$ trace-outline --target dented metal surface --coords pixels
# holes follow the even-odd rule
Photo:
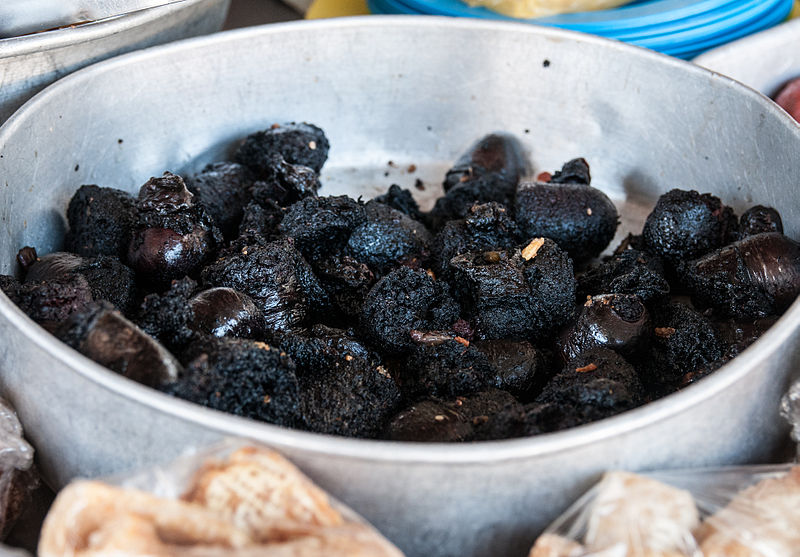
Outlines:
[[[330,159],[322,171],[323,194],[375,195],[396,182],[429,200],[438,192],[447,167],[479,136],[500,129],[517,135],[530,153],[535,172],[558,169],[564,161],[582,155],[591,163],[594,183],[616,202],[622,221],[620,232],[638,231],[658,195],[676,186],[714,192],[739,212],[754,202],[779,207],[790,237],[800,239],[800,205],[788,176],[800,176],[800,129],[782,111],[751,90],[692,65],[618,43],[582,35],[524,25],[464,20],[372,17],[286,24],[241,30],[128,55],[71,75],[35,98],[0,130],[0,272],[11,273],[17,249],[32,244],[42,253],[59,249],[67,201],[80,184],[92,183],[136,191],[141,184],[164,171],[189,172],[226,156],[233,141],[275,122],[308,121],[323,127],[331,142]],[[288,430],[227,415],[177,400],[115,375],[53,339],[0,295],[0,381],[37,447],[43,472],[55,486],[73,477],[106,475],[169,459],[186,448],[232,434],[257,439],[281,450],[323,486],[372,522],[410,556],[525,556],[537,533],[607,468],[641,470],[770,460],[785,448],[789,435],[778,414],[778,402],[796,371],[800,307],[796,302],[770,331],[727,366],[682,392],[608,420],[564,432],[532,438],[465,445],[417,444],[345,439]]]

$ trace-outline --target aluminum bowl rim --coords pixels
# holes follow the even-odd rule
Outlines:
[[[177,12],[183,11],[191,6],[202,3],[207,0],[182,0],[165,5],[146,8],[125,14],[106,17],[95,21],[91,21],[72,27],[66,27],[24,35],[0,39],[0,61],[7,58],[18,57],[91,42],[112,36],[129,29],[141,27]]]
[[[550,456],[632,432],[676,415],[706,401],[738,381],[760,362],[776,352],[800,326],[800,300],[796,300],[767,332],[741,354],[701,381],[666,397],[610,418],[562,431],[532,437],[465,444],[402,442],[367,439],[355,439],[291,429],[228,414],[170,396],[123,377],[89,359],[54,337],[20,310],[0,291],[0,316],[43,350],[68,368],[104,389],[153,409],[227,436],[247,438],[287,449],[364,461],[432,465],[468,465],[520,460],[540,456]],[[299,30],[337,29],[359,27],[418,27],[504,30],[542,35],[555,42],[569,40],[615,49],[626,55],[642,56],[689,73],[720,81],[761,103],[764,110],[772,113],[791,127],[800,145],[800,125],[762,94],[734,80],[687,62],[645,49],[602,38],[566,30],[533,26],[525,23],[426,16],[371,16],[312,21],[298,21],[252,27],[183,40],[123,55],[97,63],[66,76],[30,99],[0,128],[0,145],[7,144],[9,135],[24,124],[26,117],[63,88],[127,64],[193,48],[200,43],[221,43],[240,40],[255,35],[290,33]]]

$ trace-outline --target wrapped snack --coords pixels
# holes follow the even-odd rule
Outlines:
[[[707,518],[697,534],[704,557],[795,557],[800,549],[800,467],[794,467],[782,477],[766,478],[739,493],[726,507]]]
[[[13,409],[4,400],[0,399],[0,539],[4,539],[31,499],[31,493],[38,485],[38,474],[33,466],[33,448],[24,440],[22,426]]]
[[[696,555],[696,545],[691,531],[699,525],[699,514],[690,493],[646,477],[624,472],[609,472],[600,483],[573,507],[536,542],[529,557],[578,557],[588,555],[630,557],[672,557]]]
[[[644,476],[620,472],[607,473],[602,481],[577,502],[538,538],[529,557],[797,557],[800,552],[800,466],[774,465],[668,472]]]
[[[401,557],[402,553],[356,515],[331,499],[289,462],[272,450],[251,446],[241,446],[230,452],[229,447],[214,449],[197,471],[197,457],[181,459],[166,469],[158,469],[125,481],[119,487],[95,481],[77,481],[66,487],[58,496],[45,521],[39,546],[39,557],[92,557],[112,554],[118,557],[228,556],[233,557]],[[142,491],[145,485],[153,492]]]
[[[628,3],[632,0],[464,0],[471,6],[483,6],[506,15],[517,18],[535,18],[564,13],[611,9]]]
[[[588,527],[584,541],[587,549],[595,552],[623,544],[638,555],[683,555],[694,549],[691,532],[699,523],[699,515],[690,492],[676,489],[652,479],[623,472],[614,472],[606,475],[601,482],[588,519]]]

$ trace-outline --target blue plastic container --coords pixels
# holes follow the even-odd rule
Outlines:
[[[616,9],[600,11],[568,14],[536,19],[518,20],[540,25],[546,25],[594,34],[631,43],[682,58],[691,58],[704,51],[771,27],[783,21],[791,11],[794,0],[641,0]],[[373,13],[395,14],[436,15],[508,20],[514,19],[484,8],[471,7],[460,0],[367,0]]]

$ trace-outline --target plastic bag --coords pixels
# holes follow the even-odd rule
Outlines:
[[[782,416],[788,421],[792,428],[792,438],[796,443],[800,444],[800,380],[797,380],[790,388],[786,395],[782,398],[780,411]]]
[[[482,6],[506,15],[517,18],[533,18],[565,13],[601,10],[613,8],[632,2],[630,0],[465,0],[470,6]]]
[[[0,545],[0,557],[31,557],[30,553],[22,549],[14,548]]]
[[[15,412],[7,402],[0,398],[0,539],[4,539],[31,499],[31,491],[38,486],[38,474],[33,467],[34,449],[23,439],[23,429]]]
[[[795,557],[800,556],[800,467],[787,464],[668,472],[640,475],[623,472],[611,472],[571,507],[538,538],[529,557]]]
[[[117,557],[163,556],[290,557],[402,557],[402,553],[351,510],[332,499],[278,453],[253,444],[227,443],[179,459],[169,465],[149,470],[131,477],[113,479],[110,483],[81,480],[72,483],[60,492],[45,520],[38,549],[39,557],[96,556],[113,554]]]

